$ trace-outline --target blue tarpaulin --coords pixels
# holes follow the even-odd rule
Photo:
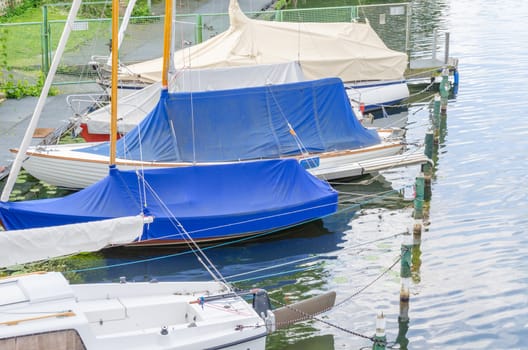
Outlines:
[[[338,77],[317,80],[248,88],[214,91],[169,93],[163,90],[157,107],[139,124],[117,142],[117,157],[127,159],[164,162],[211,162],[271,158],[287,155],[300,154],[304,151],[316,153],[320,152],[361,148],[381,143],[377,133],[363,127],[358,121],[351,107],[342,82]],[[109,142],[81,149],[81,151],[105,155],[109,155]]]
[[[281,160],[252,161],[226,164],[153,169],[147,169],[142,172],[126,171],[111,168],[108,177],[85,189],[61,198],[14,202],[0,202],[0,218],[5,228],[10,230],[70,224],[145,213],[154,217],[154,222],[145,226],[141,240],[182,241],[182,227],[196,240],[220,239],[283,228],[325,216],[335,212],[337,208],[337,193],[326,183],[309,174],[295,159]]]

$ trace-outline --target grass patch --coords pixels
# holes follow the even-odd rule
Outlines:
[[[23,16],[19,17],[12,23],[2,25],[5,38],[7,67],[22,70],[31,70],[40,69],[42,62],[42,45],[43,41],[42,28],[42,15],[40,9],[29,9]],[[103,36],[108,36],[110,21],[107,20],[101,21],[92,20],[88,22],[88,30],[78,31],[72,31],[67,42],[65,52],[76,52],[83,45],[90,41]],[[56,49],[64,28],[65,22],[68,14],[65,8],[50,7],[48,13],[48,17],[50,40],[50,52]],[[86,62],[79,62],[80,65]]]

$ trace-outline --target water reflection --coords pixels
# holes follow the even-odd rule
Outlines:
[[[238,243],[224,243],[202,247],[204,251],[220,272],[231,281],[245,280],[279,273],[295,269],[298,260],[300,264],[325,259],[324,254],[334,252],[339,249],[338,245],[342,240],[342,234],[346,222],[354,212],[349,212],[337,216],[315,221],[287,230],[271,234],[271,235]],[[202,267],[193,253],[189,249],[129,247],[125,248],[106,250],[104,254],[108,266],[121,265],[108,269],[106,275],[108,279],[115,279],[125,275],[136,280],[152,279],[165,280],[199,280],[210,279],[209,274]]]
[[[275,336],[271,338],[267,341],[267,345],[266,349],[269,350],[281,349],[282,350],[311,350],[334,349],[334,339],[333,335],[327,335],[313,336],[303,339],[296,341],[292,339],[292,335],[294,339],[296,333],[290,333],[290,335],[286,333],[282,336]]]

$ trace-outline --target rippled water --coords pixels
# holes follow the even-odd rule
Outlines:
[[[409,322],[398,322],[400,277],[398,260],[402,233],[413,229],[412,202],[406,202],[394,191],[414,182],[418,169],[413,167],[385,172],[377,179],[365,179],[359,184],[338,185],[343,202],[340,213],[272,238],[207,249],[207,254],[230,281],[237,281],[240,287],[256,286],[267,288],[275,301],[290,302],[328,290],[337,291],[339,305],[323,317],[328,324],[315,321],[299,324],[268,337],[268,349],[352,349],[371,348],[372,342],[360,335],[373,336],[376,314],[382,311],[387,319],[387,340],[392,346],[406,349],[528,349],[528,161],[528,120],[522,108],[528,97],[528,2],[517,0],[439,0],[434,3],[438,18],[434,25],[451,33],[451,56],[459,58],[460,84],[458,95],[448,103],[445,134],[440,139],[432,187],[428,224],[413,250],[411,294],[409,306]],[[96,265],[122,264],[111,269],[80,272],[87,281],[99,281],[124,275],[131,279],[156,278],[160,280],[200,279],[208,276],[191,255],[167,250],[124,250],[97,255]],[[428,105],[416,103],[409,107],[407,140],[411,143],[421,143],[430,125]],[[416,11],[431,11],[431,1],[414,1]],[[371,201],[369,196],[383,194],[384,198]]]

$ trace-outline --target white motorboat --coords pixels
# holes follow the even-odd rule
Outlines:
[[[5,278],[0,281],[0,348],[6,350],[38,349],[73,350],[112,350],[117,348],[132,349],[206,349],[211,348],[234,349],[264,349],[266,336],[271,329],[272,318],[268,320],[268,325],[244,299],[235,293],[230,293],[226,286],[218,282],[130,282],[114,283],[70,284],[60,272],[47,272]]]

